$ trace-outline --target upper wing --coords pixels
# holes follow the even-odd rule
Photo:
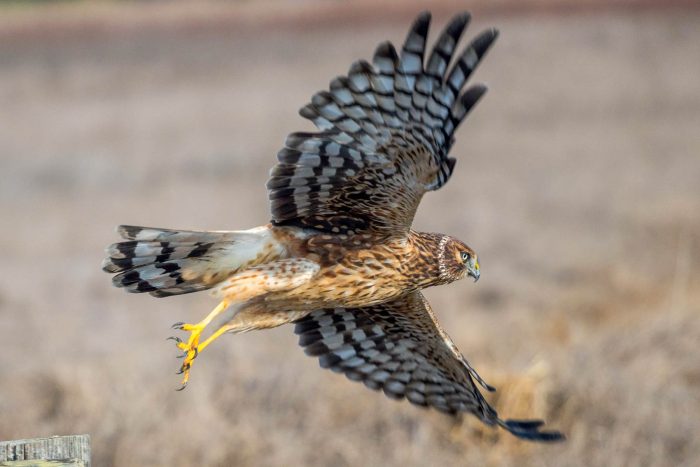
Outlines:
[[[342,308],[318,310],[296,322],[295,331],[306,354],[319,357],[321,367],[344,373],[349,379],[362,382],[371,389],[382,389],[387,396],[398,399],[405,397],[413,404],[432,407],[447,413],[471,412],[488,424],[498,424],[518,437],[538,441],[558,441],[564,437],[557,431],[539,431],[542,421],[501,420],[495,411],[485,400],[474,382],[473,377],[488,389],[493,390],[481,380],[437,322],[429,305],[420,292],[414,292],[395,301],[370,307],[349,309]]]
[[[482,32],[468,45],[448,72],[448,68],[458,42],[470,18],[466,13],[454,17],[441,34],[424,67],[424,59],[430,14],[422,13],[414,22],[399,56],[390,41],[378,45],[372,64],[362,60],[353,63],[347,76],[336,77],[330,84],[330,90],[315,94],[310,103],[299,111],[302,116],[312,121],[322,131],[314,133],[291,133],[278,156],[279,163],[273,168],[267,185],[271,202],[272,222],[277,225],[296,225],[333,233],[350,233],[368,231],[389,235],[401,235],[409,229],[419,202],[426,191],[438,189],[449,179],[456,161],[448,155],[458,125],[487,89],[479,83],[462,92],[464,84],[497,36],[495,28]]]

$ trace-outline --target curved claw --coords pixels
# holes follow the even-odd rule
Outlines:
[[[183,383],[180,388],[174,389],[179,392],[180,391],[184,390],[187,386],[187,383]]]
[[[169,336],[171,337],[166,338],[166,340],[172,340],[176,342],[177,343],[181,343],[182,341],[183,340],[178,337],[174,336]]]
[[[199,344],[201,333],[207,323],[188,324],[179,322],[172,325],[172,328],[189,332],[190,334],[186,341],[174,336],[167,339],[175,341],[176,345],[182,352],[177,358],[184,359],[177,375],[183,375],[182,387],[178,390],[183,390],[189,380],[189,374],[193,360],[199,355]],[[218,307],[216,311],[218,312]]]

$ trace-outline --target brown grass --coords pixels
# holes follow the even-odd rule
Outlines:
[[[542,417],[569,437],[557,447],[526,444],[468,418],[458,422],[384,397],[319,368],[298,349],[290,327],[222,339],[198,359],[189,389],[177,394],[175,349],[165,340],[174,321],[199,319],[214,305],[204,293],[164,300],[121,294],[99,270],[103,247],[115,239],[113,228],[118,222],[184,228],[247,228],[268,221],[264,182],[275,153],[288,132],[308,128],[295,111],[354,59],[369,56],[379,40],[403,38],[406,22],[381,16],[369,25],[350,23],[333,28],[216,30],[96,33],[87,40],[43,40],[0,42],[0,96],[4,116],[0,131],[0,199],[2,260],[0,264],[0,440],[84,432],[92,434],[95,465],[675,465],[700,464],[700,362],[697,351],[700,340],[700,61],[700,15],[694,12],[616,13],[562,16],[492,16],[476,19],[472,32],[494,24],[503,34],[476,77],[492,90],[459,133],[454,152],[460,161],[452,181],[442,191],[427,196],[416,220],[416,228],[458,235],[479,251],[484,275],[478,285],[462,282],[426,293],[449,333],[485,379],[499,388],[492,401],[505,417]]]

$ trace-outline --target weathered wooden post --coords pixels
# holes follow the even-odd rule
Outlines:
[[[90,467],[90,440],[89,435],[75,435],[71,436],[59,436],[9,441],[0,441],[0,467]]]

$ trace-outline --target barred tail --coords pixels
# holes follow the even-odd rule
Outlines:
[[[184,294],[212,288],[232,274],[255,262],[282,254],[281,247],[272,237],[268,226],[244,231],[228,231],[224,232],[171,230],[121,225],[117,230],[124,241],[110,245],[106,251],[108,256],[103,262],[103,270],[109,273],[115,273],[112,284],[133,293],[147,292],[156,297]]]

